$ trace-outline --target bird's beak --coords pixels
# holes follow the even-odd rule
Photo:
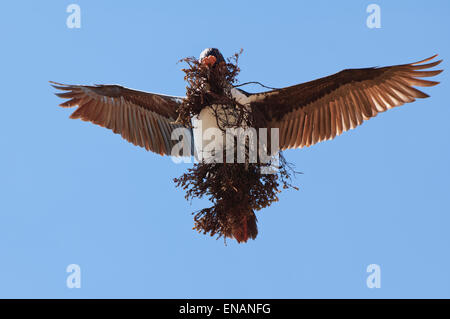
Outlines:
[[[207,67],[211,67],[215,64],[217,59],[216,58],[216,57],[211,55],[206,57],[201,60],[201,64],[207,66]]]

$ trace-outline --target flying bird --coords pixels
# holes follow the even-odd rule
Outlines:
[[[440,82],[421,79],[439,75],[443,70],[428,70],[442,62],[442,60],[431,62],[437,55],[414,63],[380,67],[346,69],[335,74],[308,82],[279,89],[274,89],[259,93],[249,93],[228,83],[231,95],[236,102],[249,108],[258,114],[264,127],[279,129],[279,146],[280,150],[308,147],[319,142],[332,139],[389,109],[430,96],[414,87],[427,87],[436,85]],[[64,91],[55,95],[69,100],[61,104],[62,107],[77,107],[69,118],[85,120],[110,129],[128,141],[145,149],[163,155],[171,155],[172,148],[178,141],[171,139],[172,132],[176,129],[184,126],[177,121],[177,110],[185,98],[135,90],[117,85],[73,85],[51,82],[56,89]],[[226,60],[217,48],[207,48],[200,55],[199,62],[207,68],[213,68]],[[211,111],[210,106],[204,106],[197,118],[203,122],[202,130],[217,126],[217,114]],[[231,235],[240,242],[256,237],[256,233],[248,233],[248,229],[256,229],[256,218],[249,225],[245,224],[245,234],[238,230]],[[186,127],[188,132],[192,133],[192,127]],[[194,139],[194,144],[201,142]]]

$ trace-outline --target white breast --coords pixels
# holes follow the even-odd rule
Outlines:
[[[193,118],[192,120],[195,150],[195,158],[199,161],[203,160],[207,161],[213,159],[211,152],[212,149],[218,150],[225,149],[226,146],[225,133],[219,128],[225,119],[229,123],[235,120],[234,116],[228,112],[220,105],[212,105],[203,109],[198,116]],[[233,98],[239,103],[243,105],[247,105],[249,101],[247,96],[242,93],[238,90],[233,88],[231,91]]]

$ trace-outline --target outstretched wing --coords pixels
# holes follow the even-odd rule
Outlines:
[[[171,155],[172,148],[178,141],[171,140],[172,130],[183,126],[174,123],[177,117],[176,110],[183,98],[138,91],[115,85],[97,85],[93,86],[75,85],[69,85],[52,82],[55,88],[66,92],[55,95],[69,100],[59,105],[63,107],[79,107],[70,115],[71,119],[81,119],[110,129],[115,133],[119,134],[128,141],[134,144],[145,148],[161,155]],[[191,139],[191,130],[186,129],[183,138]]]
[[[422,64],[433,59],[436,55],[425,60],[413,63],[379,68],[347,69],[333,75],[302,84],[252,95],[249,97],[252,107],[262,111],[265,116],[269,127],[279,128],[280,140],[280,149],[300,148],[309,146],[322,141],[332,139],[343,132],[352,129],[380,113],[408,102],[413,102],[417,98],[425,98],[429,96],[412,86],[433,86],[439,83],[418,78],[439,75],[443,70],[428,71],[424,70],[438,65],[442,60],[426,64]]]

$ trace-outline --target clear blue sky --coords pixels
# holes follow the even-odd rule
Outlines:
[[[72,298],[110,297],[143,298],[251,298],[353,297],[359,298],[424,297],[450,297],[450,137],[449,71],[439,74],[440,86],[424,89],[432,97],[390,111],[335,139],[306,149],[285,152],[285,157],[304,173],[294,181],[301,189],[282,192],[280,202],[258,213],[260,234],[256,240],[240,246],[230,239],[225,247],[223,242],[194,232],[191,212],[210,204],[206,200],[186,202],[183,191],[175,188],[172,179],[181,175],[191,165],[179,164],[132,145],[106,129],[68,118],[71,111],[56,106],[61,102],[47,82],[51,80],[69,83],[117,83],[132,88],[184,96],[185,84],[178,59],[197,55],[206,47],[219,47],[226,57],[243,48],[240,81],[257,81],[276,87],[291,85],[334,73],[342,69],[413,62],[437,53],[446,60],[441,66],[447,70],[450,53],[449,1],[240,1],[154,2],[146,1],[26,1],[2,2],[0,22],[1,52],[0,200],[0,297],[45,297]],[[372,263],[381,265],[381,289],[366,288],[366,267]],[[68,29],[66,7],[71,3],[80,4],[82,13],[81,29]],[[381,6],[382,29],[368,29],[366,8],[372,2]],[[81,289],[67,289],[66,284],[68,264],[81,265]]]

